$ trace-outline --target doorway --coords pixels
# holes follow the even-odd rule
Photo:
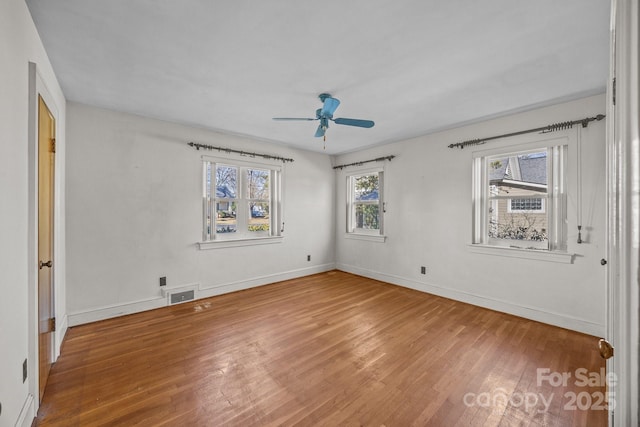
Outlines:
[[[54,266],[54,199],[55,165],[55,119],[42,97],[38,95],[38,223],[38,288],[37,292],[38,314],[38,338],[39,402],[42,399],[53,360],[53,352],[55,321],[53,306],[54,300],[53,272]]]

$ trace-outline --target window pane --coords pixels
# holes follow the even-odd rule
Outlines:
[[[269,232],[270,228],[270,207],[268,202],[249,202],[249,212],[250,212],[248,224],[248,230],[251,232]]]
[[[237,220],[236,216],[237,208],[237,204],[235,201],[223,200],[216,200],[216,207],[217,214],[216,225],[216,233],[232,233],[237,231]]]
[[[491,185],[530,188],[542,188],[546,191],[547,181],[547,152],[547,150],[528,153],[516,154],[509,156],[496,156],[488,158],[489,181]]]
[[[247,169],[247,179],[248,199],[257,199],[268,200],[270,191],[269,186],[269,170],[251,169]]]
[[[237,231],[237,204],[235,200],[237,196],[238,170],[236,167],[224,165],[216,165],[215,209],[216,211],[216,233],[233,233]]]
[[[366,175],[354,178],[355,201],[370,201],[379,200],[379,178],[377,172],[376,174]]]
[[[355,204],[355,217],[356,223],[354,227],[364,229],[371,229],[375,230],[379,229],[379,204]]]
[[[505,239],[522,240],[532,242],[548,242],[548,218],[544,208],[547,190],[547,151],[542,151],[516,154],[508,156],[497,156],[488,158],[489,189],[488,236],[494,239]]]
[[[237,197],[237,185],[238,171],[236,167],[221,165],[216,165],[216,198],[222,198],[231,199]]]
[[[510,239],[530,241],[548,241],[548,221],[547,214],[543,212],[527,211],[507,211],[507,205],[514,199],[491,200],[489,205],[488,226],[488,233],[490,238],[499,239]]]

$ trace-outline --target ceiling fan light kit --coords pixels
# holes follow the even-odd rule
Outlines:
[[[317,137],[323,137],[326,141],[326,131],[329,127],[329,121],[332,121],[337,124],[351,126],[366,128],[370,128],[374,126],[374,122],[369,120],[346,118],[333,118],[334,113],[340,104],[340,101],[327,93],[321,93],[318,97],[323,104],[322,108],[316,109],[316,118],[300,118],[278,117],[273,118],[273,120],[286,121],[320,121],[319,125],[314,136]]]

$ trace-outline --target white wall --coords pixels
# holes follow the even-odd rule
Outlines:
[[[332,172],[329,156],[72,103],[68,104],[67,210],[68,270],[68,308],[72,325],[165,305],[157,279],[166,275],[170,287],[195,284],[203,297],[330,269],[335,265],[344,270],[596,335],[604,335],[605,313],[604,269],[599,263],[605,252],[604,122],[592,122],[582,133],[583,200],[582,205],[583,244],[578,246],[576,194],[569,193],[569,251],[577,255],[571,264],[501,257],[470,252],[467,246],[471,238],[471,157],[473,150],[499,147],[509,141],[497,141],[477,148],[448,149],[450,143],[601,114],[604,110],[604,96],[596,96],[336,157],[334,165],[392,154],[398,157],[384,165],[387,208],[385,219],[387,241],[383,243],[345,239],[345,171]],[[195,244],[201,236],[201,156],[208,153],[186,147],[188,140],[295,158],[285,169],[285,238],[282,244],[199,251]],[[576,162],[570,162],[570,189],[576,188]],[[428,274],[420,275],[422,265],[427,266]],[[306,261],[306,254],[312,254],[312,263]]]
[[[200,289],[196,296],[203,297],[313,273],[334,268],[334,176],[328,155],[296,150],[282,146],[73,103],[67,105],[68,124],[67,176],[68,305],[70,325],[166,305],[166,299],[162,299],[159,277],[166,275],[169,287],[197,284]],[[189,141],[291,158],[295,161],[284,166],[284,213],[285,231],[282,243],[246,247],[200,250],[195,245],[202,237],[202,155],[225,155],[187,147]],[[229,158],[246,159],[231,153]]]
[[[35,408],[33,397],[34,389],[37,401],[37,354],[33,345],[34,334],[29,325],[34,325],[32,301],[28,298],[34,295],[33,271],[36,267],[37,260],[32,258],[34,225],[29,221],[30,204],[33,198],[29,185],[34,169],[29,156],[29,110],[29,62],[35,63],[41,81],[49,92],[58,111],[57,136],[59,153],[56,165],[58,173],[56,184],[57,200],[55,291],[60,298],[56,302],[56,313],[62,321],[65,314],[64,299],[64,150],[65,100],[26,6],[24,0],[3,0],[0,4],[0,193],[2,199],[0,206],[0,402],[2,409],[0,416],[0,426],[13,426],[17,423],[31,424]],[[29,376],[26,382],[22,382],[22,362],[28,358]],[[57,347],[64,332],[63,326],[57,334]]]
[[[450,149],[449,144],[476,138],[492,136],[605,113],[605,96],[601,95],[480,123],[337,157],[333,163],[341,164],[389,155],[397,155],[395,159],[385,164],[385,194],[388,208],[385,217],[385,233],[388,237],[385,243],[345,239],[345,170],[336,174],[336,240],[338,268],[405,286],[596,335],[605,335],[605,270],[599,263],[605,255],[605,121],[593,122],[583,131],[582,144],[583,192],[582,203],[584,244],[577,245],[577,220],[576,193],[569,194],[569,252],[577,254],[572,265],[472,253],[467,246],[471,241],[472,212],[471,205],[472,176],[471,171],[471,157],[474,150],[495,148],[509,141],[492,141],[482,146]],[[569,179],[575,189],[577,163],[570,163]],[[427,266],[427,275],[420,275],[420,266]]]

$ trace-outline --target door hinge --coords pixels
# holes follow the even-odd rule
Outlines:
[[[56,142],[55,138],[52,138],[51,140],[50,151],[51,153],[55,153],[56,151]]]
[[[56,330],[56,318],[54,317],[49,319],[49,332],[55,332]]]

